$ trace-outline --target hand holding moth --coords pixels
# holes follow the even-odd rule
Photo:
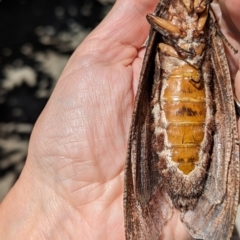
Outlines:
[[[153,12],[158,1],[142,0],[138,1],[132,0],[127,1],[118,0],[112,11],[102,23],[89,35],[72,56],[60,78],[50,100],[37,122],[30,141],[27,161],[23,171],[18,181],[1,205],[0,214],[0,239],[63,239],[67,238],[72,239],[124,239],[124,230],[122,200],[123,188],[123,173],[127,148],[127,142],[137,84],[139,77],[143,54],[142,44],[148,36],[149,26],[145,17],[147,13]],[[173,218],[165,231],[163,239],[189,239],[189,235],[178,218]],[[225,1],[227,6],[233,4],[233,0]],[[240,84],[235,88],[240,90]],[[240,29],[240,25],[235,27]]]

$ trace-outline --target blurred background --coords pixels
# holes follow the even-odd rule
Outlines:
[[[109,11],[116,0],[10,0],[0,0],[0,98],[0,202],[18,178],[24,164],[26,157],[29,138],[34,124],[45,105],[64,67],[70,56],[77,47],[92,29],[96,27]]]

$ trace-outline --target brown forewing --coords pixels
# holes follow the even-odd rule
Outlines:
[[[213,138],[214,146],[212,157],[212,162],[209,171],[208,176],[203,195],[201,196],[195,209],[182,214],[182,219],[186,224],[190,232],[194,238],[220,240],[230,239],[235,221],[239,197],[239,148],[236,121],[236,117],[233,94],[231,83],[231,78],[225,53],[221,37],[217,33],[215,28],[211,27],[211,46],[208,50],[210,52],[215,76],[213,80],[214,88],[214,96],[216,107],[215,121],[216,127]],[[211,22],[212,27],[215,23],[214,15],[210,11]]]

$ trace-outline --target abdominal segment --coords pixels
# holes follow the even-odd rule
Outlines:
[[[178,169],[187,175],[194,170],[196,164],[199,160],[199,155],[200,145],[204,137],[204,131],[206,116],[206,109],[205,86],[199,74],[198,70],[189,65],[185,64],[185,65],[176,67],[171,74],[166,80],[166,86],[162,90],[160,102],[162,102],[163,109],[167,123],[166,131],[168,143],[170,147],[172,155],[172,161],[176,162]],[[197,81],[192,78],[194,77]]]

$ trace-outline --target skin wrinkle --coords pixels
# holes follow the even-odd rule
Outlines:
[[[105,184],[109,181],[110,185],[112,184],[110,183],[116,181],[117,176],[112,179],[107,181],[99,183],[98,184],[97,186],[92,186],[91,190],[88,192],[90,193],[96,190],[97,189],[101,188],[102,194],[100,194],[97,196],[97,199],[99,199],[103,198],[105,200],[101,200],[103,204],[104,202],[105,204],[103,205],[110,206],[107,208],[110,208],[112,204],[114,204],[113,198],[114,199],[115,199],[122,195],[121,194],[120,191],[116,191],[120,193],[119,194],[115,196],[114,194],[110,194],[111,195],[116,197],[109,198],[109,196],[104,196],[107,194],[109,195],[109,191],[110,193],[112,192],[108,190],[110,189],[108,188],[113,188]],[[87,205],[93,202],[91,201],[93,200],[88,200],[87,202],[81,203],[82,204],[78,206],[74,206],[76,207],[80,210],[79,208],[83,208]],[[87,185],[89,186],[85,186],[80,190],[83,191],[91,185]],[[76,192],[71,192],[74,193]],[[96,199],[96,196],[94,196],[95,197]]]
[[[95,133],[97,134],[92,134],[97,137],[90,138],[92,139],[90,140],[82,140],[82,142],[85,141],[87,143],[92,142],[96,142],[96,145],[98,141],[101,140],[106,139],[104,140],[109,139],[114,139],[114,135],[110,136],[99,137],[99,133]],[[64,148],[68,149],[67,148],[68,143],[69,144],[72,143],[70,137],[69,141],[67,138],[66,141],[67,145],[65,144],[64,143]],[[99,153],[95,153],[95,155],[96,155],[98,159],[103,156],[106,154],[104,149],[104,153],[100,155]],[[95,147],[93,146],[86,146],[85,150],[89,149],[95,149]],[[80,151],[84,150],[82,147],[81,149],[77,150]],[[98,122],[98,120],[94,120],[94,122]],[[93,160],[88,160],[88,162],[90,162]],[[109,125],[106,125],[106,127],[109,127]],[[93,157],[93,159],[96,159],[96,157]],[[97,161],[97,162],[101,162],[98,160]],[[76,143],[80,143],[78,142],[80,141],[76,142]],[[73,156],[72,159],[74,159]],[[96,160],[94,161],[95,163],[96,161]],[[65,154],[68,155],[70,154]],[[102,122],[101,120],[100,122]],[[66,136],[64,137],[66,138]],[[76,159],[78,159],[77,157]],[[84,162],[86,162],[85,160]]]
[[[102,175],[102,177],[99,176],[98,178],[100,178],[104,179],[104,175],[105,165],[101,166],[102,161],[100,159],[104,156],[105,156],[106,153],[104,152],[102,155],[98,154],[95,155],[98,156],[94,161],[90,160],[89,159],[88,163],[94,162],[95,164],[93,165],[100,165],[102,170],[102,173],[98,172],[98,174]],[[81,171],[77,170],[79,169],[75,167],[74,168],[74,164],[73,162],[73,166],[72,168],[74,171],[74,176],[73,174],[70,178],[70,176],[67,177],[68,180],[73,180],[74,182],[74,177],[79,175],[82,171],[83,172],[87,170],[85,169]],[[107,179],[104,180],[106,181],[101,181],[102,184],[106,182],[115,178],[117,176],[113,175],[111,178]],[[82,169],[84,165],[80,164],[81,166],[79,168]],[[84,166],[84,168],[89,167],[87,168],[91,167],[90,168],[93,166]],[[89,183],[91,181],[84,181]],[[120,170],[118,167],[120,173],[121,169],[122,171],[121,167]],[[81,186],[81,190],[83,189]],[[61,168],[60,170],[62,170]],[[98,159],[100,160],[97,160]],[[85,162],[86,164],[86,161]]]
[[[97,96],[96,99],[98,98]],[[84,99],[84,96],[83,97]],[[74,107],[73,106],[73,108],[74,108]]]
[[[68,230],[70,226],[70,229],[73,223],[71,225],[71,220],[70,215],[76,215],[76,209],[72,208],[72,206],[67,203],[69,202],[63,201],[63,203],[62,204],[70,210],[72,210],[67,212],[69,213],[68,215],[64,214],[60,214],[60,216],[57,225],[58,223],[61,227],[61,229],[64,229],[64,235],[59,234],[57,228],[56,229],[53,225],[50,229],[51,231],[51,236],[49,233],[48,238],[43,238],[46,239],[59,239],[63,237],[63,235],[65,240],[66,235],[70,237],[71,236],[70,240],[71,239],[73,239],[72,236],[72,235]],[[79,224],[80,227],[83,224]],[[40,239],[38,238],[32,238],[35,239]],[[63,198],[61,199],[64,200]],[[75,232],[74,230],[73,233]],[[45,227],[44,225],[43,227]],[[56,235],[57,233],[57,237]]]
[[[101,215],[104,215],[106,211],[107,212],[110,211],[111,213],[111,203],[107,209],[105,209],[105,210]],[[95,221],[97,225],[98,224],[99,220],[98,222],[98,218],[97,220],[94,214],[94,217],[90,219],[90,220],[94,219],[94,223]],[[92,223],[93,224],[92,220],[91,222],[88,222],[88,224],[90,227]],[[106,222],[102,222],[102,224],[106,224]],[[101,216],[99,217],[101,220]],[[112,204],[114,204],[113,202]],[[97,227],[99,226],[95,226]],[[92,229],[94,229],[93,227]],[[104,204],[104,201],[103,202]]]
[[[126,120],[129,121],[129,119],[127,119],[124,121],[119,121],[118,117],[113,121],[111,118],[110,124],[111,128],[111,132],[114,132],[116,124],[115,123],[121,124],[121,128],[123,136],[126,136],[126,138],[129,137],[124,134],[128,129],[126,131]],[[130,105],[124,108],[125,102],[124,100],[123,102],[120,109],[119,110],[119,114],[124,113],[126,111],[132,111],[132,106]],[[110,97],[110,102],[113,103],[115,102],[115,97],[118,93],[118,89],[117,88],[113,88],[115,89],[112,89],[113,95],[111,96]],[[131,91],[132,90],[130,90],[125,93],[125,91],[124,90],[124,95],[119,96],[118,100],[119,99],[128,99],[128,97],[127,97]],[[127,68],[130,70],[127,72],[131,71],[131,75],[133,75],[133,70],[132,72],[131,68]],[[117,133],[115,133],[111,135],[112,137],[117,136]],[[115,103],[111,106],[114,108]],[[123,73],[125,76],[125,71]],[[117,113],[116,117],[118,115]],[[128,74],[130,74],[129,72]],[[114,99],[113,97],[114,96]]]

